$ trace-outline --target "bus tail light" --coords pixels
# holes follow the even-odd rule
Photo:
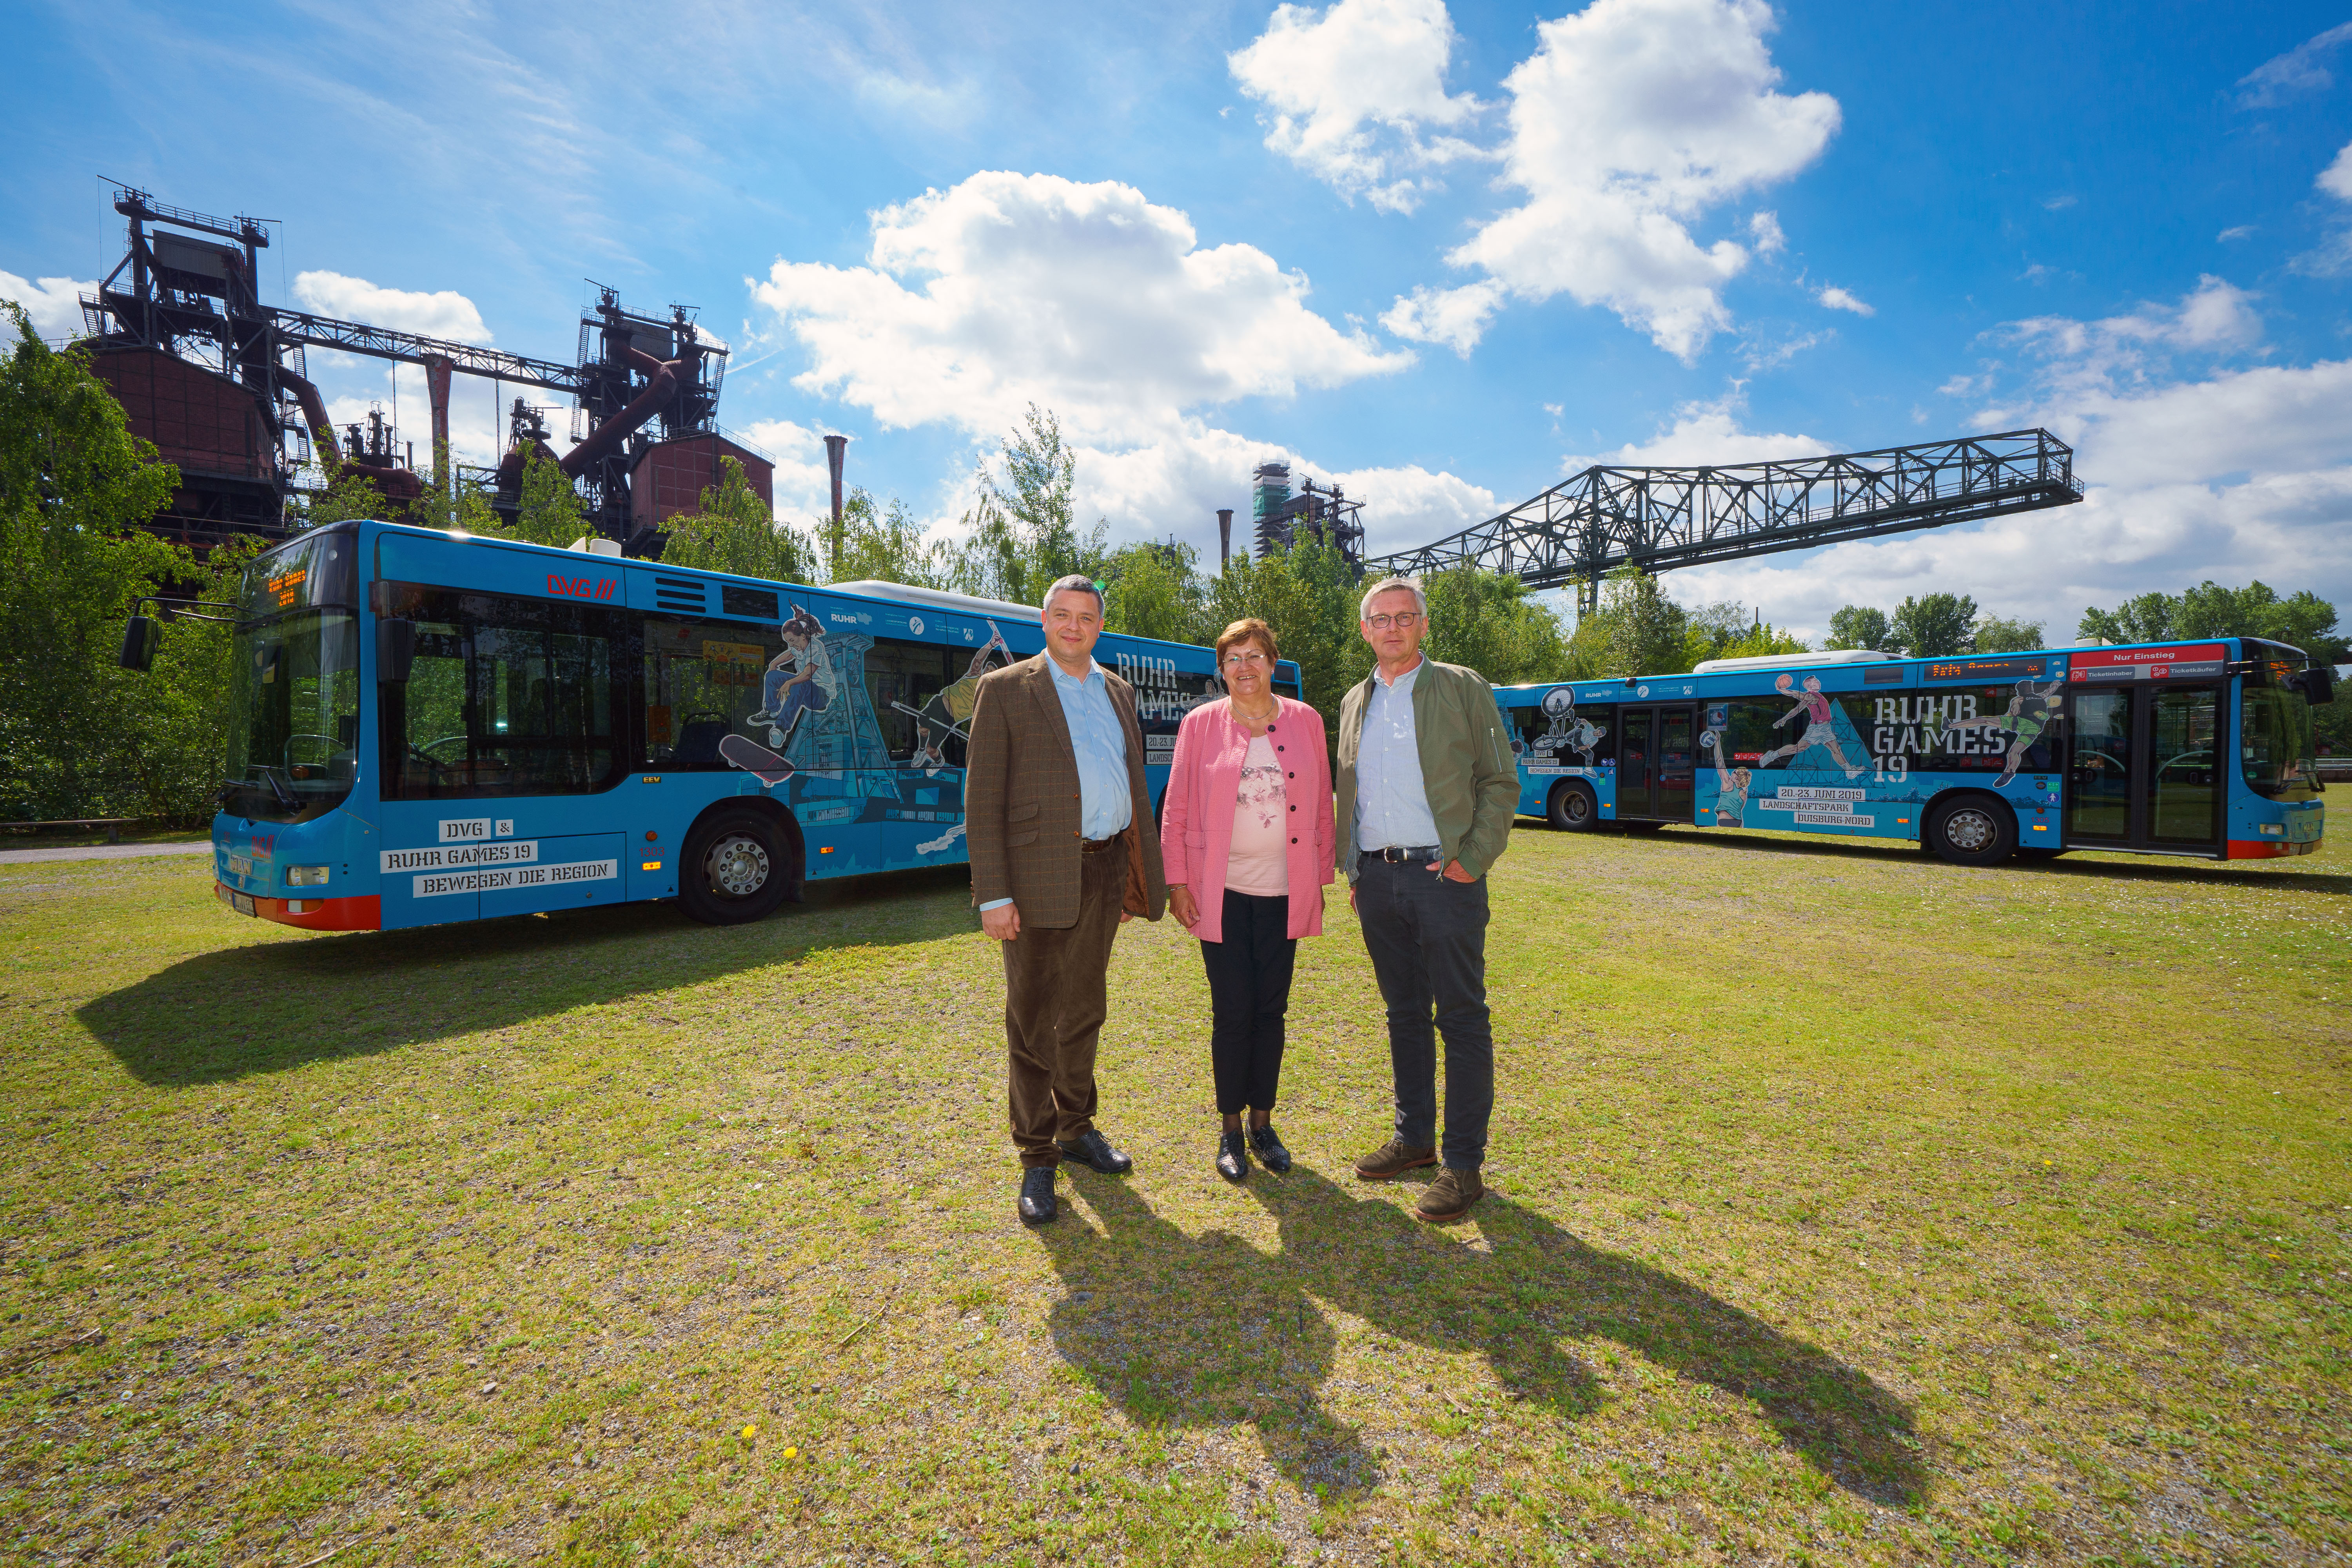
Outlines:
[[[288,887],[318,887],[327,885],[329,879],[329,868],[323,865],[312,866],[289,866],[286,868],[285,879]]]

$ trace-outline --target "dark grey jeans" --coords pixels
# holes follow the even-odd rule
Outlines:
[[[1436,1143],[1437,1109],[1434,1079],[1436,1033],[1444,1033],[1447,1092],[1442,1160],[1450,1168],[1475,1171],[1483,1161],[1494,1097],[1494,1050],[1485,985],[1484,937],[1489,916],[1486,882],[1457,883],[1435,874],[1423,863],[1391,863],[1368,856],[1360,861],[1355,908],[1385,1005],[1395,1090],[1397,1135],[1415,1148]]]

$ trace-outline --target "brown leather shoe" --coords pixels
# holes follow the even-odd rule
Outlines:
[[[1434,1147],[1416,1147],[1406,1143],[1400,1138],[1392,1138],[1379,1149],[1359,1159],[1354,1169],[1360,1179],[1372,1181],[1391,1179],[1410,1169],[1432,1165],[1437,1162]]]
[[[1453,1223],[1465,1217],[1486,1192],[1478,1171],[1465,1171],[1447,1167],[1430,1184],[1414,1210],[1417,1219],[1434,1224]]]

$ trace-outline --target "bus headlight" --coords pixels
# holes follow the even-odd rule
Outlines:
[[[289,887],[317,887],[326,885],[329,879],[329,868],[323,865],[314,866],[289,866],[285,868],[285,882]]]

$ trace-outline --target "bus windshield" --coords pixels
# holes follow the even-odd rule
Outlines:
[[[358,617],[345,610],[304,610],[238,629],[234,655],[225,810],[240,816],[279,823],[303,822],[332,809],[345,800],[355,782],[360,706]]]
[[[2242,777],[2255,793],[2274,800],[2297,801],[2315,798],[2315,732],[2308,701],[2300,691],[2278,686],[2257,686],[2256,678],[2248,677],[2242,695],[2241,745]]]

